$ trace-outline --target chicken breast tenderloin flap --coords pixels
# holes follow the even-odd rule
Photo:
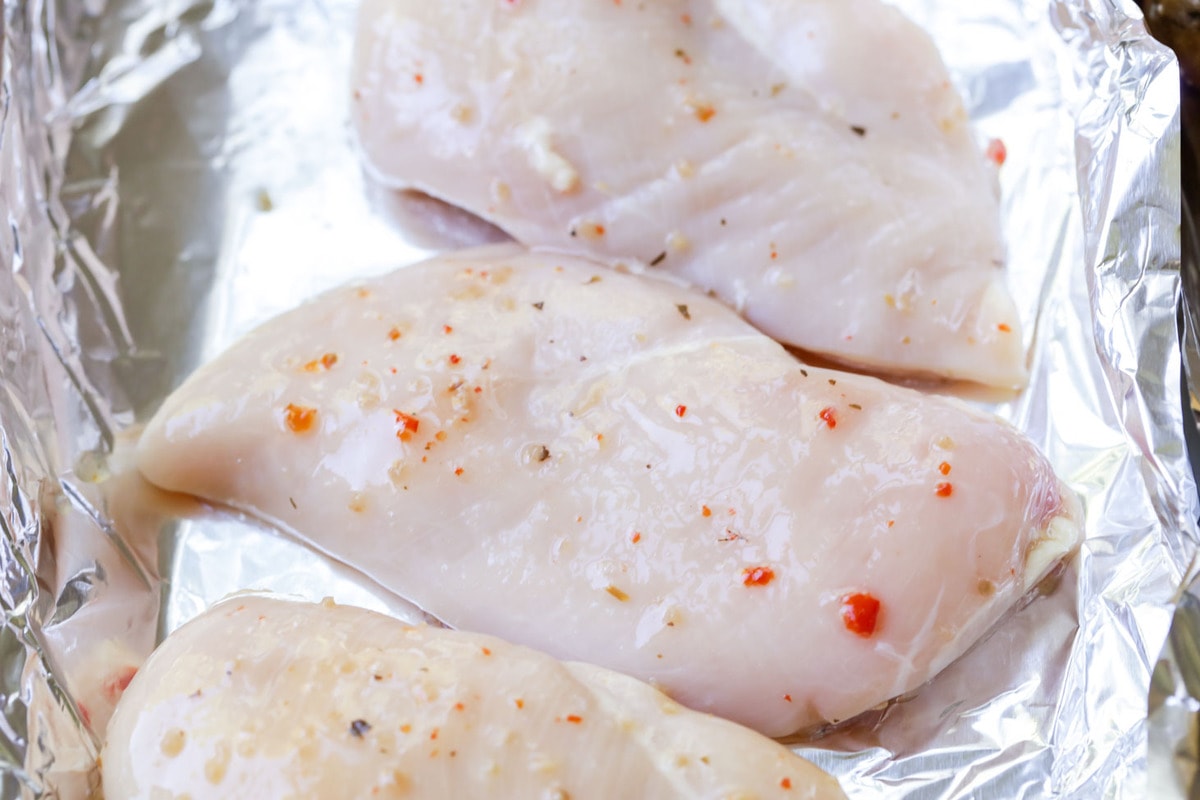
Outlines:
[[[137,458],[144,475],[159,486],[243,508],[273,520],[409,598],[453,627],[489,633],[572,660],[588,661],[651,681],[681,702],[779,736],[827,720],[841,720],[922,684],[980,636],[1078,539],[1077,509],[1042,456],[1015,429],[956,403],[862,377],[805,367],[718,302],[673,284],[506,246],[442,257],[357,286],[335,290],[262,326],[193,376],[165,404],[143,433]]]
[[[774,339],[839,360],[886,372],[930,374],[1009,387],[1024,385],[1026,374],[1018,314],[1004,284],[995,173],[973,139],[961,101],[929,36],[880,0],[705,0],[610,3],[587,0],[468,0],[456,3],[366,0],[361,5],[353,86],[353,115],[366,160],[386,183],[419,189],[485,217],[527,245],[549,246],[607,260],[638,258],[714,292]]]
[[[405,624],[362,609],[242,596],[224,602],[169,636],[130,684],[109,727],[102,768],[105,796],[122,800],[180,797],[238,800],[431,797],[546,798],[693,798],[770,797],[830,800],[844,797],[836,780],[774,742],[727,721],[685,710],[645,684],[589,665],[560,663],[545,655],[489,637]]]

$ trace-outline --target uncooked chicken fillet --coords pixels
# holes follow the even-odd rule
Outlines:
[[[557,661],[541,653],[486,636],[404,624],[359,608],[236,595],[169,636],[130,684],[109,727],[102,772],[105,796],[117,800],[189,797],[193,800],[340,800],[344,798],[687,798],[845,798],[836,780],[773,741],[728,721],[686,710],[647,685],[598,667]]]
[[[366,161],[385,184],[418,189],[483,216],[528,246],[547,246],[612,262],[638,259],[714,292],[772,338],[836,360],[891,374],[924,374],[1014,388],[1027,381],[1020,323],[1004,279],[995,170],[975,141],[960,99],[930,38],[901,13],[877,0],[624,0],[465,0],[451,3],[417,0],[365,0],[361,7],[353,78],[353,116]]]
[[[327,294],[264,325],[192,376],[153,417],[139,442],[139,468],[155,485],[247,510],[275,522],[408,598],[452,627],[488,633],[568,659],[599,664],[651,682],[681,702],[776,735],[856,714],[924,683],[977,639],[1075,544],[1079,531],[1075,503],[1036,448],[1012,427],[960,404],[862,377],[804,366],[717,301],[660,279],[621,274],[574,258],[532,253],[510,245],[447,256]]]

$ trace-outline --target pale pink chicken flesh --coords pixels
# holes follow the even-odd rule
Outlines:
[[[931,375],[1015,388],[1027,381],[1020,321],[1005,283],[995,171],[972,136],[965,109],[930,38],[901,13],[877,0],[670,0],[616,3],[591,0],[470,0],[445,4],[412,0],[365,0],[361,6],[352,85],[354,122],[367,164],[388,185],[421,190],[482,216],[527,245],[548,246],[613,262],[638,258],[714,292],[768,335],[790,345],[880,372]]]
[[[974,642],[1073,546],[1079,535],[1075,502],[1035,447],[1011,426],[958,403],[858,376],[804,366],[717,301],[661,279],[621,274],[570,257],[531,253],[510,245],[441,257],[362,284],[338,289],[260,327],[194,375],[168,399],[143,433],[136,458],[152,483],[253,512],[277,523],[382,583],[453,627],[489,633],[565,658],[596,663],[650,681],[683,703],[777,735],[857,714],[923,683]]]
[[[105,796],[118,800],[189,797],[193,800],[334,800],[338,798],[698,798],[767,797],[833,800],[845,797],[835,779],[773,741],[733,723],[684,709],[646,684],[590,665],[562,663],[540,653],[487,636],[403,624],[393,619],[353,607],[243,596],[230,598],[168,637],[129,686],[109,727],[102,763]]]

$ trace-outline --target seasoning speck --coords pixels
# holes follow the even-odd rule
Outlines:
[[[544,301],[537,301],[539,302],[532,303],[532,307],[539,311],[543,310],[544,306]]]
[[[878,616],[881,606],[880,601],[868,593],[856,593],[844,595],[841,601],[841,615],[845,628],[856,635],[866,638],[871,636],[876,630],[878,623]]]
[[[865,127],[855,125],[850,128],[853,133],[860,137],[865,137],[867,131]]]
[[[690,313],[687,304],[677,304],[676,307],[679,312],[683,318],[690,321],[691,319]]]
[[[611,585],[607,586],[605,591],[622,603],[629,600],[629,595],[618,587]]]
[[[317,412],[314,408],[288,403],[285,413],[285,422],[288,429],[294,433],[303,433],[309,431],[315,423]]]
[[[749,567],[743,570],[742,577],[742,581],[745,586],[765,586],[773,580],[775,575],[772,569],[764,566],[758,567]]]
[[[662,251],[653,259],[649,262],[649,266],[653,267],[657,266],[663,262],[667,256],[667,251]]]
[[[356,719],[350,723],[350,734],[356,738],[361,738],[371,729],[371,725],[362,719]]]

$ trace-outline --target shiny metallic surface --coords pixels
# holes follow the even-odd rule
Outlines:
[[[497,238],[495,230],[425,200],[386,195],[364,179],[347,125],[347,80],[355,0],[4,0],[0,82],[0,213],[0,614],[0,795],[82,798],[97,784],[91,766],[107,713],[104,676],[141,660],[157,638],[233,588],[264,588],[372,605],[415,620],[420,612],[298,544],[278,540],[255,521],[156,495],[124,474],[121,431],[146,418],[183,377],[257,323],[344,279],[377,273],[452,246]],[[1071,566],[981,644],[914,695],[797,749],[839,775],[852,797],[1184,797],[1196,762],[1198,638],[1177,624],[1167,660],[1156,668],[1180,596],[1182,616],[1195,616],[1195,593],[1180,594],[1196,573],[1198,502],[1182,436],[1181,353],[1176,312],[1180,297],[1179,101],[1175,61],[1145,33],[1135,4],[1116,0],[897,0],[939,42],[983,137],[1002,137],[1010,154],[1001,172],[1010,281],[1027,329],[1032,385],[1017,398],[989,398],[991,408],[1029,433],[1086,503],[1088,538]]]

